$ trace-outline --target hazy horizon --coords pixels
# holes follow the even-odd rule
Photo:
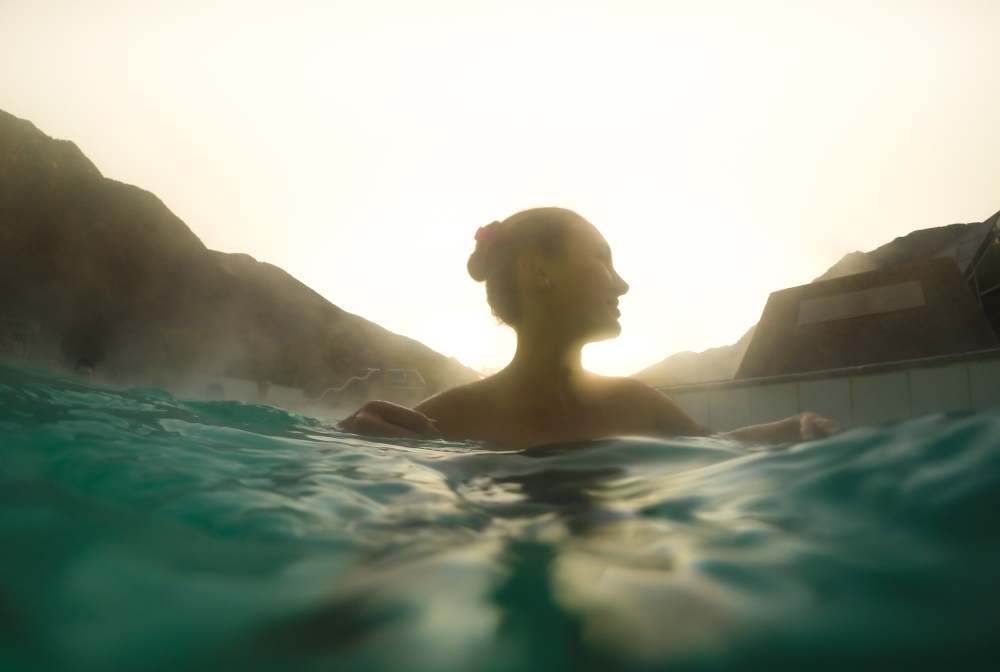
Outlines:
[[[513,335],[493,322],[481,287],[466,276],[465,265],[477,227],[529,207],[552,204],[574,209],[595,223],[612,245],[618,270],[633,288],[621,301],[623,336],[585,350],[586,365],[601,373],[630,374],[681,350],[700,350],[733,343],[757,320],[770,292],[809,282],[850,251],[867,251],[916,229],[983,220],[1000,209],[1000,89],[1000,4],[987,2],[755,2],[612,2],[237,3],[13,2],[7,3],[0,26],[0,109],[29,120],[50,136],[74,141],[106,176],[153,192],[212,249],[244,253],[281,267],[339,306],[477,368],[503,366],[513,352]]]

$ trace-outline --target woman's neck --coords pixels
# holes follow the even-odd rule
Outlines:
[[[564,406],[572,402],[574,385],[584,372],[582,365],[582,344],[570,343],[548,334],[531,335],[519,333],[515,355],[504,371],[508,383],[517,389],[522,398]]]

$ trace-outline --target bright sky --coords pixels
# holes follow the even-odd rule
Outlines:
[[[241,252],[280,266],[340,306],[479,368],[503,365],[513,353],[514,335],[493,323],[482,290],[464,271],[476,228],[530,206],[557,205],[575,209],[595,223],[612,245],[619,271],[633,288],[621,301],[623,336],[586,348],[585,363],[596,372],[629,374],[680,350],[700,350],[733,342],[758,319],[770,291],[809,282],[850,250],[868,250],[915,229],[984,219],[1000,208],[1000,1],[692,1],[674,2],[502,0],[313,2],[5,0],[0,8],[0,108],[32,122],[49,135],[73,140],[107,176],[157,194],[211,249]]]

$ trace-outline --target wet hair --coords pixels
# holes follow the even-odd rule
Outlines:
[[[482,234],[477,235],[476,249],[470,256],[467,263],[468,274],[477,282],[485,282],[487,300],[493,314],[499,322],[516,327],[521,317],[521,302],[517,285],[518,259],[522,253],[529,251],[537,252],[550,259],[564,253],[568,236],[575,221],[585,221],[581,216],[571,210],[553,207],[543,207],[518,212],[502,222],[494,222],[485,227]]]

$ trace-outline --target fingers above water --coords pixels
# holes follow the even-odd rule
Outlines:
[[[414,410],[383,401],[370,401],[362,406],[357,412],[340,423],[340,427],[348,431],[362,435],[407,438],[442,438],[439,423]]]
[[[819,438],[835,433],[841,429],[840,425],[835,421],[821,416],[815,413],[807,412],[800,415],[800,429],[802,438],[808,440]]]
[[[441,435],[439,423],[412,409],[383,401],[372,401],[365,405],[376,411],[381,418],[391,423],[422,434],[434,436],[439,439]]]
[[[411,430],[387,422],[372,413],[362,412],[339,423],[341,428],[352,433],[365,436],[395,438],[404,438],[417,439],[422,438],[420,434]]]

